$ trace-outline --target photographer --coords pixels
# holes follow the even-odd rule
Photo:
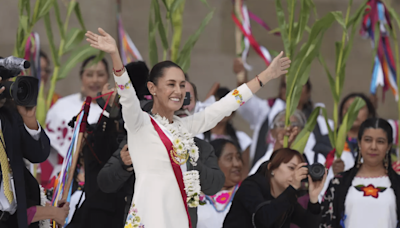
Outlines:
[[[4,60],[0,62],[0,97],[0,137],[1,141],[0,148],[1,181],[0,200],[0,227],[11,228],[24,228],[33,222],[43,219],[43,207],[35,206],[40,204],[40,191],[36,191],[37,193],[32,197],[37,200],[31,200],[30,196],[33,190],[38,188],[38,183],[33,179],[35,181],[29,181],[25,174],[27,172],[23,159],[24,158],[33,163],[39,163],[44,161],[48,157],[50,150],[50,144],[49,139],[36,120],[36,105],[37,93],[36,95],[26,91],[24,85],[30,86],[33,78],[29,79],[18,77],[14,83],[6,82],[10,78],[17,76],[21,72],[21,63],[26,69],[30,66],[23,60],[12,57],[8,58],[8,62]],[[20,95],[23,94],[28,98],[32,98],[34,104],[26,105],[30,108],[21,105]],[[13,65],[15,59],[19,60],[20,64]],[[53,217],[45,215],[46,219]],[[20,81],[24,82],[19,87]]]
[[[308,174],[308,168],[304,167],[306,164],[301,154],[297,151],[287,148],[275,150],[269,162],[264,163],[258,172],[244,180],[236,194],[229,212],[225,219],[223,227],[227,227],[231,228],[238,227],[248,227],[269,228],[276,227],[289,228],[291,222],[302,228],[308,228],[319,227],[321,219],[321,207],[318,201],[318,196],[323,186],[326,176],[326,172],[321,181],[313,181]],[[310,202],[309,200],[307,211],[297,202],[297,191],[301,186],[301,181],[308,177]]]
[[[120,192],[126,194],[126,207],[125,216],[127,215],[129,207],[130,207],[134,191],[135,174],[132,166],[132,162],[125,139],[125,141],[120,144],[120,148],[115,151],[113,155],[98,175],[98,183],[100,188],[105,192]],[[195,137],[194,140],[199,149],[199,159],[197,162],[197,166],[194,168],[199,171],[200,177],[201,191],[208,195],[213,195],[220,190],[225,182],[225,177],[218,165],[218,159],[215,154],[214,149],[210,144],[200,139]],[[182,117],[190,115],[194,111],[196,99],[195,92],[195,88],[193,84],[186,81],[185,90],[190,93],[190,102],[188,105],[184,105],[181,109],[175,112],[175,115]],[[192,227],[195,228],[197,224],[197,208],[189,208],[189,213],[192,220]],[[150,112],[152,105],[147,105],[143,107],[144,111]],[[194,169],[188,161],[187,166],[187,170]]]

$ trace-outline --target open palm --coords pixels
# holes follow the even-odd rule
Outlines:
[[[110,54],[117,52],[117,47],[115,39],[101,28],[99,28],[98,31],[101,34],[96,34],[90,31],[87,31],[86,35],[87,39],[86,39],[90,44],[93,47],[100,50]]]
[[[271,75],[271,79],[274,79],[280,77],[280,76],[288,73],[288,70],[287,70],[290,66],[291,61],[290,60],[288,57],[283,57],[283,52],[282,52],[277,56],[276,56],[266,70],[269,71],[269,75]]]

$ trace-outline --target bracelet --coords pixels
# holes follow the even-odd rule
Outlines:
[[[118,73],[124,70],[126,68],[124,67],[120,68],[122,69],[116,70],[113,68],[114,73]]]
[[[256,77],[256,78],[259,83],[260,87],[263,87],[264,86],[260,79],[259,78],[257,74]]]

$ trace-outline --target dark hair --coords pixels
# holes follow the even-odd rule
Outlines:
[[[195,97],[194,96],[196,103],[198,100],[198,95],[197,88],[195,84],[189,81],[188,81],[191,85],[193,89],[194,93],[194,95]]]
[[[298,151],[288,148],[282,148],[273,152],[268,164],[267,169],[264,175],[268,178],[269,182],[271,178],[271,172],[279,167],[282,163],[286,164],[287,163],[295,156],[297,156],[300,160],[300,162],[304,162],[304,158],[303,157]]]
[[[181,69],[183,73],[183,71],[180,66],[175,63],[171,61],[167,60],[168,61],[163,61],[158,63],[154,65],[150,72],[148,81],[152,82],[156,85],[158,81],[158,79],[162,77],[164,74],[164,70],[168,68],[175,67]]]
[[[230,143],[231,144],[235,146],[239,153],[240,155],[240,150],[239,146],[230,140],[225,139],[221,138],[222,139],[217,139],[210,142],[210,143],[213,147],[216,155],[218,159],[221,157],[223,149],[225,148],[226,144]]]
[[[350,93],[352,94],[348,94],[345,98],[344,97],[340,105],[339,112],[339,123],[342,123],[344,117],[343,114],[344,105],[348,102],[347,101],[353,98],[359,97],[365,101],[368,111],[369,114],[368,117],[372,118],[376,117],[376,111],[372,103],[369,98],[368,98],[362,93]]]
[[[147,79],[149,72],[149,70],[145,62],[141,61],[136,61],[138,62],[132,62],[127,64],[125,67],[131,81],[136,92],[136,94],[139,100],[146,100],[145,97],[146,95],[150,95],[150,93],[147,87],[146,82],[147,84]]]
[[[187,81],[191,81],[189,79],[189,77],[187,73],[184,73],[185,77],[186,82]]]
[[[236,130],[230,122],[228,122],[225,130],[227,134],[231,139],[233,142],[240,146],[239,139],[238,139],[236,134]],[[227,95],[230,91],[229,89],[225,87],[222,87],[218,89],[215,95],[216,99],[218,100]],[[206,141],[210,141],[211,139],[211,130],[204,132],[204,137]]]
[[[385,120],[381,118],[369,118],[362,123],[358,132],[358,141],[361,142],[362,137],[366,129],[381,129],[386,133],[388,144],[392,144],[393,142],[393,130],[390,124]]]
[[[81,66],[80,71],[80,76],[82,77],[84,71],[89,62],[90,62],[96,58],[98,56],[93,55],[89,57],[84,60]],[[104,58],[101,59],[101,60],[104,65],[108,76],[109,76],[109,69],[107,60]]]
[[[49,65],[50,63],[50,61],[46,53],[41,50],[39,52],[39,56],[45,59],[46,60]]]

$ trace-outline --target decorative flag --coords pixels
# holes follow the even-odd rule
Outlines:
[[[377,44],[378,44],[377,53],[375,57],[371,83],[370,87],[370,91],[372,94],[376,94],[376,90],[379,85],[383,87],[383,97],[384,99],[385,92],[390,89],[397,100],[398,98],[398,91],[396,79],[396,70],[395,63],[390,44],[388,29],[392,29],[392,26],[389,15],[385,6],[381,0],[369,0],[367,4],[370,7],[366,9],[361,28],[360,33],[362,36],[371,40],[372,46],[375,49],[375,40],[378,39]],[[379,37],[375,37],[375,31],[377,22],[379,25]]]
[[[117,16],[118,24],[118,33],[120,46],[120,50],[122,58],[123,64],[125,65],[133,61],[143,61],[143,59],[138,50],[132,41],[130,37],[126,32],[123,26],[121,16],[118,12]]]

